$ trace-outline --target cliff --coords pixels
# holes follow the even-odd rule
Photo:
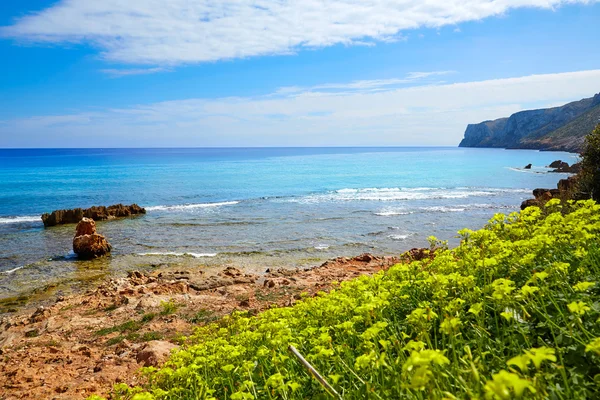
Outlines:
[[[600,118],[600,93],[592,97],[569,103],[563,106],[545,109],[521,111],[505,118],[468,125],[459,147],[485,147],[521,149],[558,150],[577,152],[581,150],[585,136],[594,129]]]

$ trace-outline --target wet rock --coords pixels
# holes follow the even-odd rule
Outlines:
[[[540,205],[537,199],[528,199],[524,201],[523,201],[520,207],[522,211],[529,207],[534,206],[538,206]]]
[[[111,246],[105,238],[101,235],[96,233],[96,228],[95,223],[92,219],[84,218],[78,223],[76,230],[76,235],[73,240],[73,250],[80,259],[91,259],[100,257],[109,254],[111,250]]]
[[[172,350],[178,346],[166,341],[150,341],[144,346],[139,350],[136,356],[136,361],[146,367],[151,366],[157,366],[165,361],[169,356]]]
[[[581,171],[581,163],[576,163],[570,166],[569,164],[560,160],[558,160],[552,163],[551,163],[549,167],[552,168],[556,168],[550,172],[565,173],[571,173],[575,174]]]
[[[118,204],[107,207],[103,206],[94,206],[87,209],[78,208],[67,210],[56,210],[51,213],[44,213],[41,217],[45,227],[47,227],[64,224],[77,223],[85,217],[98,221],[133,216],[131,215],[145,214],[146,210],[136,204],[128,205]]]
[[[523,168],[526,169],[531,169],[532,168],[532,164],[531,163],[527,165]]]
[[[553,162],[549,165],[549,168],[555,168],[568,167],[569,165],[568,163],[564,162],[561,160],[557,160]]]

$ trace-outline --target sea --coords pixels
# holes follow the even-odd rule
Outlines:
[[[434,236],[452,246],[459,242],[456,232],[465,227],[476,229],[483,227],[494,214],[518,211],[521,203],[537,187],[554,187],[565,174],[552,173],[546,166],[558,159],[571,163],[576,161],[576,154],[525,150],[483,149],[440,147],[371,147],[367,148],[205,148],[127,149],[0,149],[0,311],[14,311],[15,307],[49,296],[83,290],[103,279],[121,276],[132,270],[151,270],[165,265],[184,268],[217,268],[230,265],[255,273],[275,268],[301,268],[317,265],[332,257],[357,255],[366,252],[382,255],[397,255],[411,248],[428,246],[428,237]],[[113,247],[112,256],[91,261],[79,261],[71,251],[75,225],[44,228],[40,215],[54,210],[134,202],[146,208],[147,215],[97,223],[98,232],[105,235]],[[529,163],[534,164],[530,170],[522,168]]]

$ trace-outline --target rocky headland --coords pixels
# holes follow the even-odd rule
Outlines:
[[[533,149],[555,151],[582,152],[585,136],[594,129],[600,118],[600,93],[592,97],[569,103],[560,107],[517,112],[509,117],[468,125],[459,147],[483,147],[517,149]]]
[[[128,217],[146,213],[145,209],[136,204],[129,205],[118,204],[109,206],[94,206],[86,209],[78,208],[66,210],[56,210],[50,213],[46,213],[41,216],[42,221],[45,227],[60,225],[65,224],[77,223],[84,218],[88,218],[97,221],[102,221],[112,219]]]

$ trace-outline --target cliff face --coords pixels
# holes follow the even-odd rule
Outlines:
[[[600,93],[593,97],[570,103],[560,107],[545,109],[523,111],[514,114],[509,117],[475,124],[468,124],[464,138],[458,147],[480,147],[517,148],[553,150],[580,151],[584,136],[592,131],[597,123],[600,116]]]

